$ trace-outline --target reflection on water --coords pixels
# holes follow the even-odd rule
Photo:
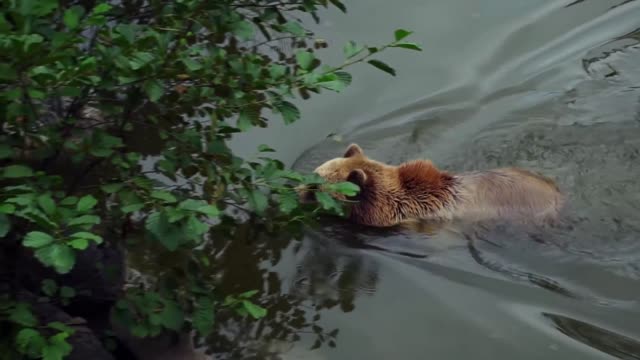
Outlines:
[[[370,259],[346,252],[336,247],[334,243],[317,239],[318,241],[306,242],[307,246],[301,260],[297,263],[294,281],[294,291],[302,297],[309,298],[318,309],[331,309],[338,306],[341,311],[347,313],[355,309],[355,298],[361,294],[374,294],[378,278],[378,270],[375,263]]]
[[[306,296],[301,296],[296,292],[289,291],[290,285],[276,272],[270,268],[279,263],[283,254],[289,252],[295,254],[300,252],[300,243],[291,236],[270,237],[265,235],[266,231],[261,225],[248,223],[238,227],[232,238],[217,237],[213,234],[214,241],[208,243],[206,251],[211,255],[213,267],[206,268],[207,272],[201,274],[201,279],[213,282],[220,294],[236,294],[255,289],[260,289],[260,298],[255,301],[268,309],[267,316],[257,321],[247,318],[240,318],[231,311],[217,311],[215,332],[206,339],[196,339],[194,347],[209,354],[215,354],[215,359],[281,359],[282,354],[290,351],[294,343],[305,337],[315,342],[316,347],[324,345],[335,346],[339,329],[328,329],[320,325],[322,309],[334,307],[325,301],[317,305]],[[138,272],[151,275],[160,273],[173,266],[188,261],[188,253],[182,254],[186,258],[182,258],[177,254],[172,254],[167,258],[159,258],[159,255],[167,252],[154,252],[149,243],[130,254],[130,265]],[[329,260],[310,254],[309,269],[301,269],[300,277],[313,272],[314,264],[313,259],[323,260],[325,266],[337,266]],[[353,307],[353,295],[338,292],[332,300],[338,303]],[[346,290],[353,287],[345,276],[339,276]],[[163,355],[151,352],[146,358],[151,359]]]
[[[390,80],[353,79],[371,85],[362,97],[340,98],[334,108],[312,113],[303,132],[313,139],[320,125],[331,124],[342,127],[322,129],[338,135],[311,148],[296,161],[295,168],[307,171],[342,152],[347,142],[358,142],[372,158],[395,164],[415,158],[431,158],[438,167],[454,172],[512,166],[530,168],[555,178],[570,201],[561,223],[534,229],[492,223],[487,226],[425,223],[413,228],[369,229],[330,219],[298,240],[288,236],[264,239],[259,228],[239,227],[237,239],[215,240],[211,253],[217,268],[202,277],[215,277],[224,294],[260,289],[263,296],[258,302],[269,310],[268,316],[258,322],[244,321],[223,313],[217,321],[217,333],[199,343],[220,359],[392,359],[602,359],[602,352],[619,359],[640,359],[640,180],[640,29],[640,2],[624,0],[600,1],[515,0],[459,3],[442,0],[428,2],[407,0],[408,9],[422,9],[407,28],[441,30],[444,37],[441,48],[426,53],[425,65],[404,63],[412,68],[399,86],[386,83]],[[513,303],[542,308],[550,322],[544,332],[508,311]],[[424,71],[437,68],[457,74],[438,91],[428,94]],[[328,119],[340,106],[358,110],[358,119]],[[149,273],[162,270],[162,260],[134,261]],[[380,116],[368,118],[371,104],[390,105]],[[379,1],[380,13],[402,11],[394,4]],[[273,138],[300,142],[279,129]],[[590,349],[566,346],[567,335]],[[609,324],[625,336],[590,324]],[[574,313],[584,321],[553,314]],[[444,81],[448,74],[434,73],[432,78]],[[470,43],[478,53],[468,57]],[[351,29],[358,34],[361,30],[357,23]],[[397,99],[410,93],[414,97]]]
[[[615,4],[611,5],[609,9],[614,9],[636,0],[624,0]],[[573,6],[578,5],[588,0],[576,0],[566,5],[567,8]]]
[[[631,338],[579,320],[556,314],[546,313],[542,315],[551,320],[556,328],[564,334],[576,340],[610,355],[620,359],[640,359],[640,342]]]
[[[619,359],[639,359],[640,321],[632,321],[640,311],[640,183],[640,66],[640,21],[630,15],[640,9],[636,1],[576,1],[564,3],[562,9],[528,22],[507,36],[502,47],[484,57],[496,61],[483,64],[487,80],[453,87],[355,127],[343,126],[346,130],[308,150],[294,165],[306,171],[327,159],[339,155],[347,142],[358,142],[372,158],[394,164],[416,158],[430,158],[442,169],[457,172],[511,166],[530,168],[554,178],[570,199],[562,221],[547,227],[527,228],[498,224],[479,226],[444,226],[431,231],[399,229],[370,231],[333,225],[309,236],[314,241],[335,241],[333,246],[359,248],[358,256],[369,260],[372,251],[386,256],[375,256],[379,280],[368,311],[382,310],[393,297],[386,289],[414,294],[420,288],[419,297],[406,300],[400,312],[420,311],[441,313],[441,319],[474,334],[465,339],[478,348],[488,344],[504,350],[502,358],[601,358],[572,348],[557,350],[553,346],[548,355],[541,356],[535,342],[550,342],[545,333],[529,330],[515,318],[508,317],[508,325],[494,324],[504,303],[534,303],[553,309],[575,309],[595,323],[611,323],[626,329],[627,337],[573,319],[546,314],[564,334]],[[509,344],[472,330],[477,328],[503,326],[519,330],[506,338],[522,346],[516,351]],[[442,329],[429,323],[405,322],[389,325],[411,339],[410,332],[442,333]],[[555,39],[519,56],[505,54],[531,44],[526,40],[534,28]],[[449,347],[437,358],[495,358],[490,351],[467,351]],[[555,24],[564,29],[568,26],[567,13],[576,12],[576,29],[566,29],[567,34],[551,34],[540,29],[540,24]],[[443,343],[426,340],[424,347],[417,345],[399,350],[400,358],[414,358],[420,349],[436,348]],[[365,329],[375,319],[358,318],[366,323],[349,334],[373,333],[380,342],[384,332]],[[493,294],[495,302],[477,303],[477,291]],[[343,344],[337,358],[346,358],[354,344]],[[441,341],[455,343],[456,331],[439,337]],[[445,305],[429,300],[436,294],[452,302]],[[447,278],[448,285],[434,283],[433,274]],[[370,303],[360,296],[352,313],[357,317],[360,303]],[[336,323],[349,328],[349,320],[333,317]],[[403,275],[389,274],[389,267],[403,269]],[[609,34],[608,41],[594,40]],[[483,317],[483,313],[494,313],[494,317]],[[482,317],[479,326],[473,320]]]

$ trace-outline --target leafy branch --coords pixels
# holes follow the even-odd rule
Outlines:
[[[117,292],[110,300],[115,319],[137,337],[154,336],[166,331],[195,331],[203,337],[225,334],[217,315],[230,312],[238,321],[273,322],[268,295],[248,289],[224,288],[217,279],[228,270],[210,254],[219,254],[242,240],[296,233],[325,215],[342,215],[359,190],[353,183],[329,183],[315,175],[294,172],[272,157],[273,148],[259,144],[256,159],[241,158],[228,146],[233,137],[254,127],[270,126],[264,110],[275,112],[287,125],[303,117],[293,99],[308,99],[324,90],[340,92],[352,83],[348,67],[364,62],[394,76],[396,71],[375,56],[391,47],[419,51],[419,45],[403,41],[411,32],[399,28],[390,43],[370,47],[350,42],[344,46],[345,61],[336,67],[323,64],[316,51],[329,45],[315,37],[295,15],[306,14],[317,21],[320,9],[332,6],[347,11],[340,0],[278,1],[134,1],[115,2],[73,1],[66,5],[56,0],[9,0],[0,11],[0,154],[0,237],[0,254],[16,254],[14,261],[0,261],[0,274],[16,274],[19,262],[40,264],[44,269],[20,274],[39,278],[12,278],[10,292],[0,300],[0,330],[9,328],[7,353],[29,358],[60,359],[71,352],[72,331],[64,324],[42,323],[15,294],[22,289],[43,299],[43,303],[68,311],[92,293],[73,281],[93,273],[105,273],[91,257],[124,247],[132,257],[144,254],[170,259],[168,266],[147,273],[143,284],[116,284]],[[310,186],[318,203],[300,203],[298,187]],[[327,335],[303,321],[303,328],[285,330],[284,337],[303,332],[310,326],[319,337]],[[278,49],[273,42],[290,40],[290,50]],[[110,284],[97,284],[99,292]],[[266,248],[256,243],[256,253]],[[279,254],[263,252],[274,259]]]

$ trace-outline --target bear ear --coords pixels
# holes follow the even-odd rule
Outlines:
[[[358,155],[363,155],[363,151],[356,143],[349,145],[343,157],[346,158],[352,157]]]
[[[367,174],[361,169],[355,169],[350,172],[347,178],[347,181],[355,184],[359,186],[362,190],[367,181]]]

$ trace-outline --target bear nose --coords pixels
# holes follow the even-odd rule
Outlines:
[[[317,184],[313,184],[311,185],[307,185],[303,190],[299,192],[299,198],[300,202],[305,203],[312,203],[317,201],[316,196],[316,192],[319,188]]]
[[[314,191],[306,191],[304,195],[303,202],[308,203],[312,203],[316,201],[316,196]]]

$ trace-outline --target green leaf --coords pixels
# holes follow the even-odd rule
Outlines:
[[[45,346],[42,351],[42,360],[62,360],[70,354],[72,350],[72,346],[65,339],[70,335],[65,333],[60,333],[53,336],[49,339],[49,345]]]
[[[8,64],[0,64],[0,80],[16,80],[17,78],[17,73],[15,68]],[[6,149],[11,149],[6,145],[2,145],[4,146],[0,146],[0,159],[5,158],[10,156],[10,154],[5,153]]]
[[[14,308],[9,311],[9,320],[14,323],[22,325],[28,327],[33,327],[37,326],[38,322],[37,320],[31,311],[30,306],[24,303],[17,303]]]
[[[218,216],[220,213],[219,209],[214,205],[206,205],[196,209],[196,211],[212,217]]]
[[[28,1],[21,1],[22,9],[21,8],[23,14],[35,15],[41,17],[47,15],[53,11],[58,8],[58,0],[41,0],[32,2]]]
[[[70,205],[74,205],[77,203],[78,199],[78,198],[74,196],[71,196],[67,197],[61,201],[60,202],[61,205],[70,206]]]
[[[70,235],[71,238],[77,238],[89,240],[93,241],[97,244],[99,244],[103,242],[103,241],[102,237],[89,232],[77,232]]]
[[[360,53],[365,49],[365,46],[356,44],[354,41],[350,41],[344,46],[343,50],[344,54],[348,59],[356,56]]]
[[[0,159],[4,159],[9,158],[12,156],[13,156],[13,149],[7,144],[0,144]]]
[[[345,87],[350,85],[352,81],[352,76],[348,73],[339,71],[334,73],[336,75],[337,79],[343,83]]]
[[[180,61],[191,71],[196,71],[200,69],[202,69],[202,65],[199,63],[190,58],[184,58]]]
[[[88,248],[89,243],[87,239],[81,238],[77,238],[69,241],[68,244],[73,248],[79,250],[84,250]]]
[[[165,246],[170,251],[175,251],[178,247],[185,236],[183,233],[183,229],[175,224],[170,223],[165,213],[156,211],[150,214],[145,221],[145,227],[153,237]]]
[[[29,177],[33,176],[33,172],[32,169],[26,166],[20,165],[10,165],[4,168],[3,176],[6,178],[20,178]]]
[[[23,246],[31,248],[40,248],[47,245],[51,244],[55,239],[49,234],[37,231],[33,231],[26,234],[22,241]]]
[[[56,292],[58,288],[56,282],[50,279],[46,279],[42,281],[42,283],[41,288],[44,294],[48,296],[53,296]]]
[[[258,214],[262,214],[266,209],[268,205],[268,199],[266,195],[258,189],[255,189],[250,192],[248,200],[252,207]]]
[[[52,198],[49,194],[43,194],[39,196],[38,195],[37,201],[40,207],[47,215],[51,215],[55,212],[56,208],[56,204]]]
[[[284,32],[287,32],[292,34],[296,36],[304,36],[306,33],[305,29],[303,28],[299,22],[295,21],[289,21],[283,25],[282,28]]]
[[[250,129],[253,125],[255,123],[259,120],[260,115],[260,111],[253,107],[245,108],[240,112],[237,122],[238,128],[242,131],[246,131]]]
[[[189,239],[196,240],[200,239],[201,237],[209,228],[208,226],[194,216],[190,216],[187,221],[184,227],[185,234]]]
[[[223,301],[223,306],[231,306],[236,304],[239,300],[238,300],[234,297],[230,295],[227,295],[225,298],[224,303]]]
[[[397,29],[394,33],[395,40],[398,41],[399,41],[405,38],[411,34],[412,34],[412,32],[402,29]]]
[[[259,306],[247,300],[242,300],[242,304],[244,308],[254,319],[259,319],[265,316],[267,312],[266,309]]]
[[[160,326],[162,323],[162,319],[161,315],[157,313],[157,309],[153,308],[155,309],[150,313],[148,315],[148,319],[150,324],[154,326]]]
[[[163,310],[160,314],[161,324],[165,327],[172,330],[180,330],[184,322],[184,315],[182,310],[175,301],[165,301]]]
[[[338,8],[344,13],[348,12],[344,4],[339,0],[329,0],[334,6]]]
[[[316,192],[315,196],[318,202],[319,202],[323,209],[327,210],[331,209],[335,209],[337,204],[336,200],[328,194],[323,192]]]
[[[28,193],[34,192],[34,190],[31,186],[25,185],[17,185],[15,186],[8,186],[4,187],[4,190],[11,192],[30,192]]]
[[[281,115],[285,123],[286,124],[290,124],[296,121],[300,118],[300,111],[291,103],[286,101],[282,101],[275,104],[275,108]]]
[[[346,87],[344,83],[338,80],[331,80],[333,81],[328,81],[318,82],[317,85],[324,88],[337,92],[340,92],[346,88],[344,87]]]
[[[4,204],[0,204],[0,213],[3,214],[10,214],[14,213],[16,209],[14,205],[9,203],[2,203]]]
[[[30,51],[30,49],[31,45],[35,44],[39,44],[43,42],[45,40],[44,39],[41,35],[37,34],[33,34],[29,35],[25,35],[22,37],[23,41],[23,51],[26,52]]]
[[[0,213],[0,238],[2,238],[7,235],[11,227],[11,223],[8,216],[2,213]]]
[[[325,183],[325,180],[317,174],[316,173],[313,173],[303,176],[302,182],[307,185],[314,184],[321,184]]]
[[[149,334],[149,328],[146,326],[142,324],[135,324],[131,329],[131,333],[136,337],[140,338],[144,338],[148,336]]]
[[[296,53],[296,59],[298,64],[302,69],[309,70],[315,58],[313,54],[310,52],[303,50],[301,50]]]
[[[234,34],[238,36],[241,40],[245,41],[250,40],[254,37],[255,28],[252,23],[243,20],[238,22],[233,25],[233,30]]]
[[[297,194],[296,194],[292,192],[286,192],[288,193],[284,193],[280,194],[279,200],[280,204],[279,206],[280,210],[281,211],[286,214],[288,214],[292,211],[298,207],[298,205]]]
[[[112,153],[113,155],[113,149],[99,146],[97,146],[89,149],[89,153],[94,156],[97,157],[107,157],[111,156]]]
[[[124,184],[120,183],[115,183],[113,184],[109,184],[101,186],[101,188],[105,193],[110,194],[115,193],[122,189],[124,186]]]
[[[290,170],[284,170],[279,173],[280,177],[288,179],[295,181],[300,182],[304,181],[304,177],[300,174],[294,171]]]
[[[46,96],[45,92],[42,91],[38,89],[30,88],[28,91],[29,96],[34,99],[44,99]]]
[[[122,24],[118,24],[115,28],[118,33],[130,44],[131,44],[135,41],[136,37],[136,28],[134,24],[124,24],[120,23]],[[136,69],[138,68],[134,68],[134,70]],[[126,65],[126,60],[125,63]],[[137,63],[136,66],[138,65]]]
[[[422,51],[422,48],[418,45],[414,43],[399,43],[397,44],[391,45],[391,47],[400,48],[404,48],[413,50],[418,51]]]
[[[258,151],[261,152],[274,152],[276,151],[272,148],[264,144],[262,144],[258,146]]]
[[[191,211],[195,211],[199,208],[204,206],[207,205],[207,202],[203,200],[187,199],[179,203],[178,208],[181,209]]]
[[[72,249],[65,244],[52,244],[40,248],[35,252],[35,256],[44,264],[53,267],[59,274],[66,274],[72,269],[75,263],[75,256]]]
[[[72,30],[78,27],[80,19],[84,11],[82,7],[78,6],[73,6],[65,11],[63,17],[63,21],[66,26],[71,30]]]
[[[73,97],[80,96],[82,92],[81,88],[77,86],[65,86],[60,88],[60,93],[62,96],[66,96]]]
[[[132,204],[124,206],[121,209],[122,212],[126,214],[129,213],[138,211],[142,209],[145,205],[141,203],[136,203],[138,204]]]
[[[165,207],[165,212],[170,223],[174,223],[185,218],[188,214],[182,209],[178,209],[170,207]]]
[[[214,322],[214,305],[210,298],[203,297],[198,300],[192,318],[192,323],[193,327],[199,332],[201,336],[205,337],[209,335],[213,330]]]
[[[150,197],[160,200],[164,201],[166,203],[173,203],[177,202],[177,201],[176,197],[169,192],[160,190],[155,190],[150,193]]]
[[[327,185],[328,190],[337,192],[343,194],[347,196],[355,196],[360,190],[359,186],[353,183],[349,182],[343,182],[339,183],[331,184]]]
[[[286,74],[287,67],[279,64],[271,64],[269,67],[269,72],[270,76],[274,79],[278,79],[282,77]]]
[[[54,71],[50,68],[45,66],[40,65],[35,67],[31,69],[30,74],[32,76],[44,75],[48,75],[54,78],[56,77],[56,75]]]
[[[154,59],[154,55],[148,52],[136,52],[132,55],[134,56],[129,60],[129,64],[133,70],[138,70],[144,67],[148,64],[152,62]]]
[[[60,289],[60,296],[64,298],[72,298],[76,296],[76,292],[73,288],[66,286],[62,286]]]
[[[107,12],[112,9],[112,6],[110,4],[106,3],[101,3],[94,7],[92,13],[95,15],[103,14]]]
[[[260,291],[259,290],[255,290],[250,290],[243,293],[238,294],[237,297],[241,299],[247,299],[252,297],[258,293]]]
[[[93,215],[83,215],[78,217],[77,217],[70,220],[67,224],[68,226],[83,225],[94,224],[99,224],[101,221],[100,217]]]
[[[13,203],[17,204],[21,206],[31,206],[33,202],[33,198],[32,194],[22,194],[17,196],[10,198],[5,201],[8,203]]]
[[[96,205],[98,201],[91,195],[86,195],[81,198],[78,202],[76,207],[78,211],[83,212],[85,212],[91,209]]]
[[[56,330],[70,334],[74,334],[75,330],[69,326],[63,323],[58,321],[53,321],[55,322],[49,322],[47,325],[48,328]]]
[[[15,341],[16,341],[17,348],[20,352],[24,354],[31,353],[40,353],[45,345],[46,341],[44,337],[36,330],[31,328],[22,328],[16,335]]]
[[[152,102],[156,102],[162,97],[164,93],[164,89],[162,85],[159,81],[154,79],[155,80],[148,80],[144,82],[143,88],[145,92],[149,98]]]
[[[247,310],[243,307],[236,307],[235,310],[237,314],[243,317],[246,317],[248,314]]]
[[[48,216],[44,213],[35,207],[31,207],[26,209],[22,211],[16,212],[15,215],[21,217],[30,221],[42,227],[50,229],[55,229],[59,228],[59,224],[56,223],[50,220]]]
[[[369,60],[368,63],[377,68],[385,72],[394,76],[396,75],[395,70],[388,65],[381,61],[377,60]]]

